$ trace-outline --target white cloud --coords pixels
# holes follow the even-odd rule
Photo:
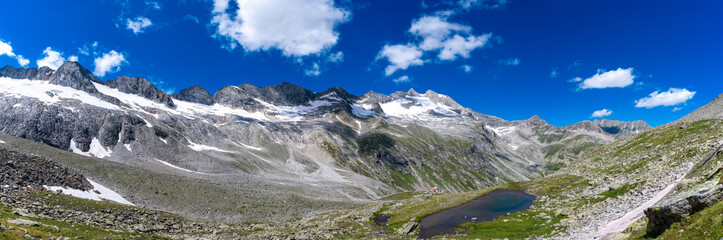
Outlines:
[[[388,76],[398,70],[402,70],[406,69],[410,66],[417,66],[422,65],[427,61],[422,58],[425,53],[438,51],[437,58],[444,61],[453,61],[460,57],[469,59],[471,51],[484,46],[489,40],[492,34],[472,35],[472,27],[447,21],[448,15],[440,14],[422,17],[413,21],[408,32],[415,37],[416,42],[412,43],[391,45],[385,45],[378,55],[377,60],[385,58],[389,61],[390,65],[386,66],[385,73]]]
[[[681,107],[675,107],[671,110],[674,112],[676,112],[682,109]]]
[[[126,19],[127,24],[126,27],[127,29],[132,30],[134,34],[138,34],[144,32],[144,28],[151,26],[152,24],[151,20],[145,17],[139,16],[132,20],[133,19]]]
[[[145,2],[145,4],[148,6],[154,9],[155,10],[160,10],[161,8],[160,4],[157,1],[147,0]]]
[[[329,54],[328,59],[328,61],[336,63],[339,63],[344,61],[344,55],[342,51],[339,51],[339,52],[331,54]]]
[[[46,66],[54,70],[61,66],[65,61],[65,58],[60,55],[63,55],[59,52],[55,51],[50,47],[47,47],[43,52],[45,55],[45,57],[41,59],[36,61],[36,64],[40,67]]]
[[[608,109],[601,109],[603,110],[598,110],[593,112],[591,116],[591,118],[600,118],[611,115],[612,113],[612,111]]]
[[[229,14],[229,0],[215,0],[212,15],[212,22],[217,28],[216,36],[230,40],[228,47],[232,49],[240,45],[247,51],[257,51],[275,49],[281,50],[285,56],[298,57],[321,53],[335,45],[339,38],[339,33],[335,31],[336,26],[349,20],[351,14],[347,10],[334,6],[334,0],[236,0],[238,7],[234,15]]]
[[[684,103],[688,100],[692,98],[696,93],[695,91],[690,91],[686,89],[673,88],[669,88],[666,92],[660,92],[656,91],[652,93],[648,96],[635,101],[637,108],[651,108],[659,106],[673,106]]]
[[[0,56],[5,55],[12,57],[16,56],[15,55],[9,42],[7,43],[0,41]]]
[[[1,39],[0,41],[0,56],[5,55],[16,58],[16,59],[21,66],[26,66],[29,62],[29,60],[28,60],[21,55],[17,55],[14,53],[10,42],[5,43]]]
[[[321,73],[320,66],[316,63],[314,63],[310,69],[305,70],[305,74],[308,76],[319,76]]]
[[[463,65],[459,67],[466,73],[468,73],[472,72],[473,67],[469,65]]]
[[[636,76],[632,74],[633,68],[621,69],[623,68],[618,68],[617,70],[613,70],[605,72],[598,70],[598,73],[593,76],[586,79],[578,86],[582,89],[590,89],[613,88],[622,88],[633,84],[633,81]]]
[[[458,6],[463,9],[478,8],[493,9],[497,9],[502,7],[510,1],[506,0],[458,0],[457,3]]]
[[[509,66],[518,66],[520,64],[520,60],[517,58],[511,58],[507,59],[499,60],[498,63]]]
[[[78,57],[76,56],[71,56],[66,60],[71,61],[79,62],[78,61]]]
[[[460,32],[467,33],[471,31],[471,27],[455,23],[451,23],[439,16],[424,16],[412,22],[412,25],[408,31],[415,36],[423,39],[419,45],[418,43],[419,48],[425,51],[438,49],[443,47],[443,41],[448,38],[448,36],[454,32]]]
[[[397,84],[407,83],[411,82],[411,79],[406,75],[399,77],[393,80],[394,83]]]
[[[93,74],[99,77],[105,76],[106,73],[119,71],[122,64],[127,63],[122,53],[119,53],[113,50],[109,51],[111,52],[105,53],[100,57],[94,59],[95,69]]]
[[[572,79],[571,78],[570,82],[578,82],[582,81],[582,78],[578,77],[576,77]]]
[[[20,65],[24,67],[25,66],[29,64],[30,62],[29,60],[25,58],[21,55],[16,55],[16,58],[19,64]]]
[[[459,35],[456,35],[450,39],[446,40],[443,48],[440,52],[438,56],[439,60],[456,60],[458,56],[465,58],[470,58],[470,52],[476,48],[484,46],[491,36],[491,34],[485,34],[480,36],[469,36],[465,38]]]
[[[406,45],[385,45],[380,53],[378,54],[377,59],[385,58],[389,61],[390,65],[387,66],[384,73],[388,76],[392,74],[396,71],[402,69],[402,70],[406,69],[410,66],[422,65],[425,63],[421,58],[423,53],[420,49],[413,45],[410,44]]]

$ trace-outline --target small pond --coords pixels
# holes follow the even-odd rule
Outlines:
[[[439,235],[455,233],[455,228],[458,228],[462,223],[471,222],[483,222],[493,220],[500,216],[524,210],[529,209],[536,197],[523,191],[515,190],[496,190],[471,201],[455,207],[435,213],[423,218],[420,223],[419,238],[428,238]]]

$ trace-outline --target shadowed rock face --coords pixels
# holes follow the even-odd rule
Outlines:
[[[685,218],[710,206],[723,199],[723,186],[712,184],[698,186],[680,193],[665,201],[661,204],[645,210],[645,214],[648,219],[647,232],[649,236],[658,236],[661,234],[674,223],[678,222]]]
[[[138,95],[156,102],[162,103],[169,107],[174,108],[175,106],[170,96],[164,92],[157,88],[151,83],[143,77],[134,77],[122,76],[115,79],[105,82],[105,86],[106,85],[112,88],[115,88],[122,92],[132,94]]]
[[[48,80],[50,76],[54,71],[48,67],[44,66],[39,68],[15,68],[9,65],[6,66],[0,69],[0,76],[8,77],[14,79],[19,79],[42,80]]]
[[[179,91],[179,92],[172,95],[173,98],[184,101],[199,103],[207,105],[213,105],[215,102],[213,96],[209,92],[198,85],[190,87]]]
[[[50,83],[53,84],[69,87],[87,92],[93,95],[99,92],[92,83],[94,82],[101,83],[101,81],[94,76],[92,74],[89,70],[84,68],[77,62],[67,61],[57,69],[50,77]]]

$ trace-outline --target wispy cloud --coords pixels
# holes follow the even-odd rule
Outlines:
[[[140,16],[133,19],[126,19],[126,28],[130,30],[135,34],[143,33],[145,28],[146,28],[152,25],[152,24],[151,20],[145,17]]]
[[[463,65],[459,67],[461,68],[459,69],[461,69],[466,73],[471,73],[473,69],[473,67],[469,65]]]
[[[8,57],[13,57],[18,61],[19,65],[24,66],[26,66],[30,61],[22,56],[23,55],[18,55],[14,53],[10,42],[5,42],[1,40],[0,41],[0,56],[5,55],[10,56]]]
[[[403,76],[397,78],[393,80],[394,83],[398,85],[399,84],[407,83],[411,82],[411,80],[407,75],[403,75]]]
[[[503,65],[512,66],[518,66],[520,64],[520,60],[517,58],[508,58],[510,59],[506,59],[498,60],[498,63]]]

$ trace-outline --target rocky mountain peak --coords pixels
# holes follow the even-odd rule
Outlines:
[[[77,62],[72,61],[66,61],[55,71],[53,73],[49,78],[51,84],[69,87],[87,92],[93,94],[98,93],[98,91],[93,84],[93,82],[100,83],[102,82],[97,78],[87,69],[82,66]]]
[[[407,92],[408,95],[413,96],[419,96],[422,95],[417,92],[412,88],[410,88]]]
[[[325,96],[331,94],[335,94],[336,96],[340,98],[348,101],[352,101],[358,99],[358,97],[354,95],[349,93],[345,90],[340,87],[333,87],[328,89],[320,94],[316,94],[320,96],[318,97]]]
[[[706,119],[719,118],[723,118],[723,94],[721,94],[713,100],[704,106],[697,109],[673,123],[684,122],[692,122]]]
[[[172,98],[184,101],[199,103],[207,105],[213,105],[215,102],[212,95],[205,89],[203,89],[200,85],[197,85],[181,90],[177,93],[172,94]]]
[[[112,80],[106,81],[104,84],[109,87],[117,89],[120,91],[125,93],[138,95],[156,102],[164,104],[169,107],[174,108],[175,106],[170,96],[161,90],[156,87],[150,82],[146,79],[142,77],[134,77],[122,76]]]
[[[19,79],[40,80],[49,80],[50,75],[55,71],[47,67],[33,68],[15,68],[9,65],[5,65],[7,66],[0,68],[0,76],[4,77],[8,77],[14,79]]]

